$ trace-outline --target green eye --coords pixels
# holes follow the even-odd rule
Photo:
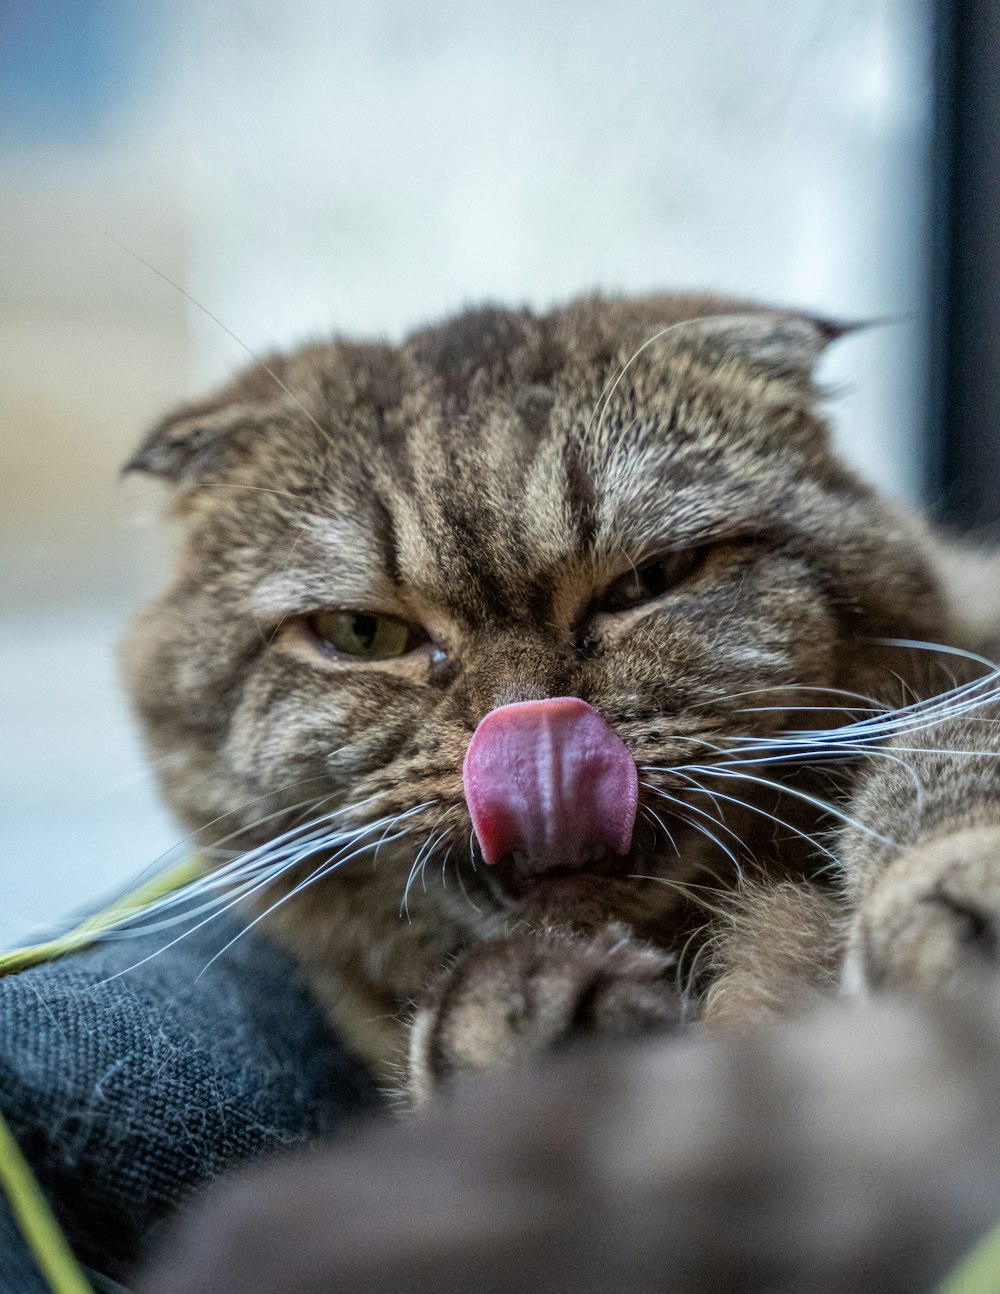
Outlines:
[[[401,656],[426,640],[426,635],[418,627],[391,616],[349,611],[322,611],[310,617],[310,627],[321,642],[346,655],[369,659],[381,659]]]

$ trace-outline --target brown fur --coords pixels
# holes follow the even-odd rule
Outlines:
[[[405,1294],[471,1289],[486,1294],[538,1289],[555,1294],[753,1294],[773,1292],[929,1294],[995,1222],[1000,1191],[1000,1034],[988,1015],[927,1004],[883,1001],[863,1009],[828,1009],[806,1019],[722,1039],[695,1036],[586,1050],[514,1074],[473,1083],[409,1121],[370,1128],[330,1147],[254,1168],[217,1187],[178,1226],[140,1290],[142,1294]]]
[[[296,952],[348,1040],[384,1074],[398,1057],[407,1005],[449,965],[485,1014],[511,1017],[511,980],[495,976],[496,941],[515,937],[526,967],[552,946],[553,930],[609,951],[608,928],[622,926],[654,962],[666,952],[682,963],[649,1010],[652,1020],[676,1018],[673,997],[707,1001],[719,1020],[794,1006],[832,984],[840,917],[826,858],[807,842],[837,821],[804,797],[846,795],[859,765],[821,772],[788,764],[755,770],[780,784],[714,783],[743,806],[694,790],[679,765],[713,761],[730,740],[838,722],[842,690],[892,703],[950,683],[928,653],[886,646],[880,638],[969,642],[980,629],[949,608],[942,572],[956,559],[918,521],[859,482],[832,454],[811,378],[812,361],[838,331],[822,321],[709,298],[656,296],[632,301],[587,298],[544,316],[489,308],[417,332],[399,347],[332,341],[254,367],[214,398],[170,416],[148,436],[129,466],[169,480],[182,533],[176,577],[127,637],[127,678],[170,804],[206,850],[222,837],[245,849],[315,814],[350,805],[339,824],[356,826],[432,802],[405,821],[406,838],[374,847],[272,911],[267,927]],[[472,857],[460,767],[471,733],[488,710],[509,702],[565,694],[587,699],[619,733],[640,766],[642,810],[630,858],[556,883],[526,888]],[[371,662],[322,655],[303,626],[306,614],[328,607],[381,612],[422,625],[429,643],[399,659]],[[619,611],[601,609],[604,591],[651,559],[688,544],[706,545],[704,559],[688,579],[654,600]],[[584,968],[565,1002],[570,1016],[593,983],[593,960],[567,958]],[[312,858],[266,891],[260,908],[283,896],[321,859]],[[444,1069],[476,1067],[446,1021],[457,1050]],[[538,1036],[561,1036],[566,1020]]]

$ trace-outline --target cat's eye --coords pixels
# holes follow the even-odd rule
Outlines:
[[[659,597],[692,576],[703,564],[709,547],[706,543],[697,546],[681,549],[629,570],[607,589],[600,601],[600,609],[612,611],[625,609]]]
[[[316,612],[307,619],[308,626],[324,648],[345,655],[375,660],[402,656],[427,640],[427,635],[420,627],[392,616],[362,612],[332,610]]]

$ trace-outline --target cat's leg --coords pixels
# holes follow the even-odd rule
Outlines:
[[[851,810],[857,824],[846,831],[841,849],[852,913],[843,981],[850,992],[892,987],[922,991],[967,990],[1000,973],[1000,721],[995,708],[895,738],[861,781]]]
[[[836,993],[844,936],[844,908],[834,895],[806,882],[762,880],[745,884],[719,911],[709,928],[705,952],[710,959],[710,984],[703,1001],[702,1018],[708,1026],[727,1029],[751,1026],[763,1020],[797,1015]]]
[[[996,825],[959,828],[919,841],[899,854],[864,897],[852,922],[844,971],[845,987],[850,991],[895,987],[925,991],[974,990],[986,976],[1000,976],[1000,819]]]
[[[486,1070],[515,1068],[566,1040],[586,1034],[623,1037],[666,1028],[700,1016],[713,1026],[727,1028],[800,1013],[836,991],[844,912],[834,897],[806,883],[789,882],[748,884],[692,942],[708,953],[712,985],[703,1004],[693,1009],[681,990],[689,973],[676,957],[633,937],[625,925],[610,924],[599,932],[585,935],[545,930],[472,946],[458,956],[419,1001],[410,1030],[408,1096],[419,1103],[460,1076]]]
[[[701,966],[684,965],[685,960],[633,937],[627,926],[611,923],[595,933],[575,934],[548,928],[470,947],[455,958],[420,999],[410,1027],[407,1097],[419,1103],[461,1076],[487,1070],[513,1068],[567,1040],[586,1034],[623,1037],[663,1029],[696,1017],[719,1029],[751,1025],[764,1019],[796,1015],[835,993],[843,936],[843,907],[832,895],[803,882],[760,883],[747,883],[686,946],[697,951]],[[704,1001],[693,1004],[684,988],[695,969],[712,981]]]
[[[611,924],[596,934],[577,935],[551,930],[518,934],[506,940],[477,944],[458,955],[419,1002],[410,1031],[408,1098],[419,1104],[460,1077],[481,1071],[513,1068],[571,1038],[589,1033],[610,1036],[631,1036],[680,1023],[684,1012],[677,986],[677,958],[633,938],[626,926]]]

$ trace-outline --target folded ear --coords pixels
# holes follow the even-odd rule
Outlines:
[[[179,485],[192,483],[209,471],[219,467],[223,458],[228,456],[248,435],[260,433],[262,418],[261,404],[217,399],[183,407],[166,416],[148,433],[134,454],[123,467],[122,472],[140,471],[161,477]]]
[[[679,326],[675,341],[706,352],[713,361],[734,360],[759,371],[763,376],[803,388],[811,388],[814,365],[822,351],[833,341],[866,325],[853,323],[840,323],[803,314],[763,311],[709,316],[691,320]]]

